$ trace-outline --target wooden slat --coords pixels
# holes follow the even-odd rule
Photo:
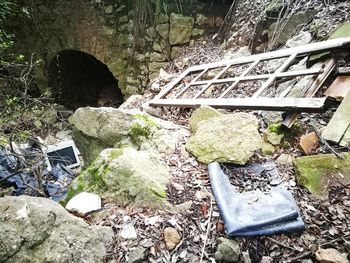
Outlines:
[[[207,68],[223,67],[229,64],[233,65],[242,64],[253,62],[257,60],[265,60],[276,59],[284,57],[288,57],[293,54],[299,54],[297,55],[305,54],[343,47],[350,45],[350,37],[345,38],[339,38],[325,41],[321,42],[312,43],[307,45],[291,48],[278,50],[276,51],[265,53],[244,57],[228,60],[224,60],[219,62],[200,65],[191,67],[191,71],[203,70]]]
[[[197,98],[204,92],[212,85],[214,81],[218,80],[227,70],[231,65],[230,64],[228,65],[216,75],[213,79],[209,81],[209,83],[204,86],[200,91],[199,93],[194,96],[194,98]]]
[[[312,81],[310,85],[308,85],[306,90],[303,91],[302,96],[308,98],[313,97],[322,86],[331,73],[335,68],[336,64],[336,60],[333,58],[327,62],[325,67],[323,73],[317,76],[317,78]],[[291,113],[283,120],[282,125],[286,127],[291,128],[297,119],[299,114],[295,113]]]
[[[324,130],[321,135],[324,139],[338,143],[341,141],[344,134],[346,132],[350,125],[350,93],[348,93],[334,114],[332,118]]]
[[[308,45],[292,48],[279,50],[267,53],[260,54],[228,60],[224,60],[219,62],[200,65],[191,67],[185,71],[177,78],[166,86],[156,97],[158,99],[162,98],[177,84],[185,77],[190,73],[197,71],[201,71],[218,67],[224,67],[228,65],[237,65],[244,64],[257,61],[258,60],[267,60],[288,57],[293,54],[297,54],[299,55],[304,54],[337,48],[348,46],[350,45],[350,37],[346,38],[339,38],[321,42],[309,44]],[[206,83],[200,85],[206,85]]]
[[[208,72],[208,69],[206,69],[204,70],[193,79],[190,83],[185,86],[183,90],[181,90],[181,92],[176,95],[175,98],[179,98],[182,94],[186,92],[187,89],[192,85],[189,85],[195,82],[199,79],[206,73]]]
[[[288,59],[274,72],[276,73],[272,74],[270,78],[254,93],[252,97],[255,98],[257,97],[267,88],[275,81],[279,73],[281,73],[287,69],[293,62],[297,55],[298,54],[293,54],[288,57]]]
[[[190,108],[195,108],[201,105],[207,105],[215,108],[238,109],[265,110],[272,110],[283,111],[290,110],[304,112],[318,112],[322,111],[326,98],[290,98],[292,97],[284,98],[269,98],[263,97],[255,98],[251,98],[241,98],[209,99],[166,99],[152,100],[150,103],[151,106],[183,107]]]
[[[247,75],[257,66],[260,61],[258,60],[256,61],[255,61],[245,70],[244,70],[240,76],[241,77],[243,77]],[[237,80],[232,84],[221,94],[219,98],[223,98],[232,90],[237,86],[240,81],[241,80]]]
[[[350,76],[338,76],[333,82],[329,88],[324,92],[324,95],[337,99],[343,99],[350,90]]]
[[[272,74],[263,74],[259,75],[255,75],[229,78],[222,79],[218,79],[207,81],[197,81],[189,85],[194,86],[199,86],[209,84],[217,84],[233,82],[237,81],[251,81],[264,79],[268,79],[270,78]],[[322,67],[318,69],[312,69],[298,70],[287,72],[283,72],[274,74],[274,78],[279,78],[300,76],[311,75],[315,75],[319,74],[323,72],[323,71]]]

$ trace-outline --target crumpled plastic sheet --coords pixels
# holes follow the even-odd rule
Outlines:
[[[30,171],[26,172],[20,172],[16,173],[17,167],[25,167],[24,161],[21,159],[11,154],[4,148],[0,146],[0,180],[6,178],[7,178],[3,184],[0,187],[13,188],[12,194],[17,196],[25,194],[33,196],[39,196],[38,192],[33,189],[38,189],[38,183],[36,177]],[[73,179],[74,173],[68,168],[60,164],[55,165],[50,172],[46,169],[43,173],[43,181],[42,183],[44,192],[55,201],[59,201],[63,199],[67,192],[67,188]],[[33,148],[29,148],[25,150],[34,153],[39,149]]]
[[[215,162],[208,165],[209,175],[213,193],[221,215],[225,225],[226,231],[229,236],[255,236],[299,232],[304,230],[305,226],[297,206],[293,197],[284,186],[280,183],[271,187],[271,191],[267,194],[259,190],[246,191],[241,193],[231,184],[229,178],[223,171],[219,163]],[[260,174],[266,169],[273,170],[278,176],[278,171],[273,162],[262,165],[254,164],[246,167]],[[237,169],[244,169],[244,166],[237,166]]]

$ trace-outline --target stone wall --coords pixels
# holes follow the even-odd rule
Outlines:
[[[58,52],[68,49],[82,51],[95,57],[106,65],[119,82],[119,86],[125,96],[142,93],[151,79],[159,74],[159,69],[167,66],[169,61],[178,54],[182,46],[187,44],[192,40],[220,26],[230,1],[220,1],[219,7],[214,13],[210,8],[210,1],[197,0],[189,1],[193,5],[184,7],[182,11],[185,15],[179,14],[179,8],[173,5],[174,1],[164,1],[169,3],[167,14],[160,12],[152,19],[140,28],[140,15],[135,13],[135,9],[131,2],[136,1],[118,0],[76,0],[48,1],[32,0],[22,8],[23,13],[20,15],[18,31],[18,42],[21,50],[25,52],[35,52],[38,58],[42,60],[41,66],[35,71],[36,82],[42,90],[47,88],[47,68],[50,62]],[[137,22],[139,27],[135,27]]]

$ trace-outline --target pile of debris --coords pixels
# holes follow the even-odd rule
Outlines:
[[[0,184],[7,193],[17,196],[22,195],[49,197],[56,201],[64,199],[67,193],[67,188],[71,183],[75,177],[75,171],[73,169],[80,166],[79,156],[79,152],[72,140],[63,142],[53,145],[44,145],[43,141],[40,137],[36,139],[30,139],[28,144],[18,145],[13,142],[5,146],[0,146]]]

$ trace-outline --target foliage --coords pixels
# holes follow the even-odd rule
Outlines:
[[[136,145],[140,147],[141,144],[144,139],[148,139],[151,136],[152,132],[152,127],[158,127],[157,123],[156,123],[148,117],[141,114],[136,114],[134,117],[134,122],[129,131],[129,135],[130,137],[132,142]]]

